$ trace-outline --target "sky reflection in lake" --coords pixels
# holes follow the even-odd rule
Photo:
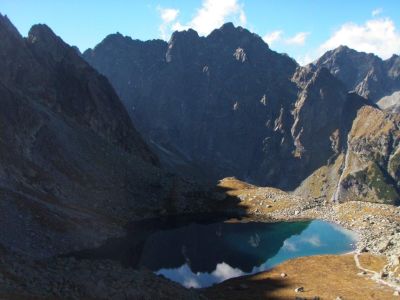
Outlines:
[[[230,278],[251,274],[266,270],[288,259],[303,256],[323,254],[336,254],[351,251],[356,238],[355,234],[338,226],[322,221],[309,221],[271,224],[254,222],[248,223],[234,223],[192,224],[178,228],[158,231],[149,236],[144,246],[139,264],[187,287],[197,288],[210,286]]]

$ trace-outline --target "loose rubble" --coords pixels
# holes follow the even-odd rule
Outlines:
[[[385,256],[388,260],[386,265],[379,274],[375,274],[361,270],[357,275],[370,277],[374,280],[400,290],[400,207],[390,205],[356,201],[351,201],[343,203],[333,203],[323,198],[317,198],[307,199],[272,188],[251,186],[235,192],[237,196],[241,201],[241,205],[247,207],[249,218],[266,222],[291,221],[309,219],[319,219],[335,223],[353,232],[357,237],[354,253],[368,252],[375,255]],[[224,185],[233,185],[236,180],[235,178],[227,178],[220,182]]]

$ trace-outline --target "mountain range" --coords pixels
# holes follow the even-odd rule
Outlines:
[[[400,60],[396,55],[385,61],[371,54],[361,53],[343,46],[328,52],[312,64],[302,67],[286,55],[275,52],[257,35],[228,23],[201,38],[194,30],[175,32],[168,43],[160,40],[146,41],[133,40],[118,33],[110,35],[95,47],[84,52],[83,57],[101,73],[108,77],[124,104],[133,122],[152,150],[160,157],[161,163],[173,172],[211,182],[227,176],[234,176],[255,184],[273,186],[311,196],[309,185],[316,180],[316,173],[326,169],[330,175],[318,194],[330,200],[352,198],[378,202],[398,203],[398,188],[398,115],[389,113],[396,107],[384,111],[376,104],[383,97],[392,95],[399,87],[399,74]],[[367,128],[371,119],[376,120],[375,127]],[[372,185],[374,177],[379,184]]]
[[[99,246],[107,239],[126,234],[125,227],[130,221],[153,217],[209,211],[224,196],[214,188],[218,180],[230,175],[255,184],[280,188],[306,198],[322,199],[328,202],[342,202],[356,200],[398,205],[400,199],[400,153],[399,80],[400,60],[396,55],[385,61],[371,54],[360,53],[343,46],[328,52],[312,64],[303,67],[286,55],[275,52],[256,34],[229,22],[203,38],[193,30],[175,32],[169,42],[159,40],[141,41],[113,33],[95,47],[82,53],[67,44],[46,25],[33,25],[27,37],[22,37],[7,17],[0,14],[0,196],[0,227],[7,229],[0,231],[0,271],[4,265],[11,270],[26,270],[34,260],[56,257],[80,250]],[[144,292],[154,298],[159,291],[139,280],[133,292],[142,297]],[[40,264],[31,268],[46,287],[54,278]],[[27,291],[27,283],[35,280],[16,280],[12,275],[12,290]],[[174,286],[173,299],[188,299],[188,291]],[[4,263],[5,258],[13,254],[24,257],[19,263]],[[170,284],[150,273],[146,278],[162,286]],[[86,288],[92,298],[98,298],[97,291]],[[137,279],[146,273],[138,270]],[[23,271],[21,276],[31,276],[29,272]],[[0,273],[0,287],[5,280]]]

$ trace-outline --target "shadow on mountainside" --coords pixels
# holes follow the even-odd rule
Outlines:
[[[224,222],[230,219],[234,218],[239,220],[243,217],[247,216],[247,207],[241,204],[236,192],[240,189],[245,188],[246,183],[239,183],[235,186],[218,186],[211,190],[200,190],[186,191],[184,196],[191,203],[195,203],[196,197],[203,206],[191,213],[181,214],[177,213],[178,209],[175,206],[179,205],[179,199],[182,195],[175,191],[181,189],[173,184],[171,191],[164,200],[166,209],[162,211],[160,217],[152,218],[148,218],[130,223],[125,226],[126,231],[126,235],[122,237],[108,239],[103,244],[98,247],[68,253],[60,257],[67,257],[72,256],[78,259],[108,259],[119,261],[123,266],[137,268],[143,249],[144,245],[149,237],[156,232],[164,230],[170,230],[186,226],[193,223],[205,225],[220,222]]]

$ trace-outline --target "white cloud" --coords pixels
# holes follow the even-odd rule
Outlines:
[[[171,27],[171,30],[174,31],[180,31],[187,30],[191,27],[188,25],[183,25],[179,22],[174,23]]]
[[[232,267],[226,263],[222,262],[217,264],[215,270],[211,272],[198,272],[194,273],[191,269],[187,263],[177,268],[165,269],[161,269],[156,272],[156,274],[161,274],[169,279],[180,283],[184,286],[188,288],[194,288],[207,287],[219,282],[226,280],[230,278],[241,276],[248,274],[237,268]]]
[[[315,247],[321,247],[322,243],[321,245],[321,241],[319,237],[320,236],[314,235],[312,236],[303,238],[303,241],[309,244],[310,244]]]
[[[225,23],[228,18],[239,18],[240,24],[244,26],[246,23],[246,16],[243,9],[243,5],[236,0],[203,0],[202,7],[198,9],[197,13],[193,19],[189,22],[188,26],[196,30],[199,34],[204,35],[209,34],[213,30],[221,26]]]
[[[304,66],[314,61],[316,57],[315,56],[314,54],[310,52],[306,52],[306,53],[299,55],[295,56],[296,61],[302,66]]]
[[[159,28],[162,39],[166,39],[168,34],[172,31],[181,31],[191,28],[195,30],[201,35],[207,35],[213,30],[222,26],[226,21],[232,21],[242,26],[245,26],[247,22],[247,18],[244,9],[243,4],[239,3],[239,0],[203,0],[201,6],[197,11],[193,18],[189,22],[182,24],[177,18],[179,14],[179,10],[171,9],[162,9],[158,8],[160,16],[163,21]]]
[[[243,9],[243,6],[240,11],[239,19],[240,23],[240,24],[244,26],[247,22],[247,18],[245,13]]]
[[[374,18],[375,17],[379,15],[383,12],[383,9],[381,8],[377,8],[375,9],[371,12],[371,14]]]
[[[286,44],[293,45],[304,45],[307,38],[310,33],[308,32],[300,32],[291,37],[286,39],[285,42]]]
[[[296,242],[292,242],[288,240],[285,240],[283,245],[281,249],[282,249],[286,250],[290,252],[294,252],[298,251],[298,249],[295,243]]]
[[[335,48],[341,45],[345,45],[358,51],[361,51],[369,53],[373,53],[384,59],[390,58],[392,54],[400,52],[400,33],[398,32],[394,23],[390,18],[383,18],[379,19],[368,20],[365,24],[360,25],[353,23],[345,23],[324,43],[319,48],[319,55],[327,51]]]
[[[275,42],[280,40],[283,33],[283,31],[279,30],[277,30],[266,34],[263,36],[263,40],[269,45],[273,44]]]
[[[179,14],[179,10],[178,9],[168,8],[162,9],[164,8],[159,8],[161,18],[164,22],[169,23],[173,21],[177,18]]]
[[[299,32],[294,35],[294,36],[287,38],[283,38],[284,32],[281,30],[277,30],[266,34],[263,37],[263,39],[267,44],[272,45],[273,43],[282,42],[287,45],[300,46],[304,45],[307,38],[310,33],[308,32]]]
[[[161,38],[166,39],[168,34],[169,34],[169,28],[172,22],[175,21],[179,14],[179,10],[178,9],[170,8],[163,8],[159,6],[158,5],[157,9],[160,15],[161,20],[162,18],[162,23],[159,27]]]
[[[245,275],[246,274],[242,271],[240,269],[231,267],[231,266],[224,262],[220,263],[218,263],[215,270],[212,273],[212,275],[216,277],[219,281],[223,281],[228,279]]]

